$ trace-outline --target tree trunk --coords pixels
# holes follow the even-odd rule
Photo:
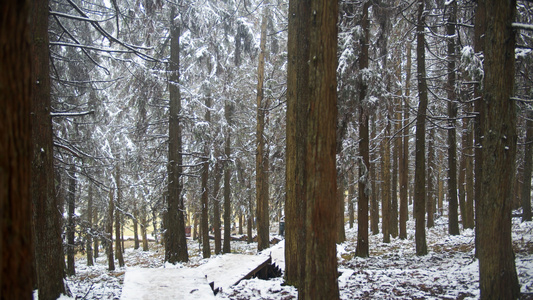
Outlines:
[[[225,141],[225,148],[224,177],[224,187],[223,191],[224,201],[224,228],[223,253],[231,253],[231,248],[230,244],[231,236],[231,185],[230,187],[231,175],[230,163],[231,155],[231,150],[230,143],[231,139],[230,135],[231,131],[228,127],[226,134]],[[233,124],[232,119],[232,107],[226,99],[225,108],[225,116],[229,127]]]
[[[425,134],[426,130],[425,121],[428,102],[425,59],[425,31],[424,0],[418,0],[417,28],[417,70],[419,97],[419,102],[416,121],[415,150],[415,173],[414,196],[414,214],[416,219],[415,230],[416,255],[427,255],[427,248],[425,228],[426,199],[425,148]]]
[[[169,77],[169,96],[170,100],[169,117],[169,144],[168,181],[167,218],[165,236],[165,261],[174,264],[178,262],[188,262],[188,256],[185,232],[185,222],[184,213],[185,209],[182,194],[183,190],[181,174],[183,173],[182,160],[182,138],[180,121],[181,105],[181,99],[179,87],[179,53],[180,45],[179,41],[180,35],[180,21],[176,16],[176,7],[172,6],[170,18],[171,18],[170,61],[168,65]]]
[[[138,235],[139,221],[138,223],[139,217],[139,212],[137,207],[137,203],[136,199],[134,199],[133,208],[133,220],[134,240],[134,249],[137,250],[140,246],[139,233]]]
[[[515,35],[511,23],[513,22],[516,8],[516,1],[486,0],[486,28],[485,35],[483,101],[485,116],[485,120],[483,128],[483,167],[481,194],[478,200],[479,249],[480,299],[517,299],[520,293],[512,246],[511,225],[512,186],[515,172],[517,135],[516,128],[516,103],[509,98],[513,95],[515,67]]]
[[[108,261],[108,270],[111,271],[115,270],[114,256],[113,247],[113,225],[114,209],[115,211],[114,204],[114,196],[113,189],[110,189],[109,194],[108,217],[107,223],[106,238],[107,249]]]
[[[531,110],[528,110],[526,116],[526,137],[524,153],[524,175],[521,193],[522,207],[523,211],[522,218],[522,222],[527,221],[531,221],[532,217],[531,204],[531,180],[532,168],[533,128],[533,114]]]
[[[434,184],[434,178],[433,174],[435,162],[434,155],[435,152],[434,147],[434,128],[430,128],[428,136],[430,137],[428,141],[427,152],[427,169],[426,174],[427,181],[426,202],[427,224],[427,228],[432,228],[434,225],[434,205],[435,201]]]
[[[67,230],[66,234],[67,238],[67,267],[66,272],[69,277],[75,275],[75,229],[76,225],[74,219],[75,206],[76,180],[76,170],[75,165],[71,165],[68,171],[68,189],[67,204],[68,208],[67,223]]]
[[[98,258],[99,254],[99,238],[97,237],[95,238],[94,239],[94,248],[93,246],[94,254],[94,259]],[[93,225],[94,226],[98,229],[98,209],[94,208],[94,212]]]
[[[30,28],[28,21],[30,13],[30,1],[11,0],[0,2],[0,8],[2,23],[0,30],[0,65],[3,69],[0,73],[0,105],[2,109],[2,117],[0,121],[0,232],[0,294],[3,299],[33,299],[33,294],[33,247],[34,237],[32,233],[32,200],[30,191],[31,183],[31,140],[32,134],[30,123],[32,88],[31,74],[32,74]]]
[[[93,191],[92,182],[88,182],[88,186],[87,213],[87,223],[86,244],[87,266],[94,266],[93,257],[93,250],[92,246],[93,242],[92,237],[93,239],[93,209],[94,211],[93,202]]]
[[[371,184],[371,200],[370,198],[371,206],[371,213],[370,211],[371,219],[371,230],[374,235],[379,233],[379,213],[378,188],[376,188],[376,182],[378,182],[378,174],[376,171],[377,167],[377,163],[374,163],[374,167],[369,164],[370,172]],[[375,136],[375,124],[373,115],[368,116],[371,120],[370,119],[371,129],[371,136],[368,141],[374,140]],[[369,152],[369,157],[373,158],[369,162],[374,160],[374,159]]]
[[[448,58],[447,71],[448,75],[447,82],[448,108],[449,121],[448,122],[448,194],[449,204],[449,235],[459,235],[458,214],[457,179],[457,157],[456,127],[457,107],[455,88],[455,42],[454,38],[448,38]],[[448,36],[451,37],[455,35],[456,31],[455,25],[456,21],[456,2],[452,2],[449,6],[450,10],[446,27]]]
[[[285,216],[285,280],[288,284],[298,287],[303,287],[305,264],[305,220],[306,216],[305,171],[307,117],[308,91],[309,67],[307,63],[309,59],[309,33],[310,1],[289,0],[289,10],[287,84],[286,159],[286,193]]]
[[[58,209],[59,205],[56,195],[54,178],[53,155],[52,124],[50,113],[51,108],[50,87],[50,81],[48,23],[49,10],[48,1],[38,1],[33,4],[33,9],[31,18],[32,32],[32,74],[31,82],[33,83],[31,112],[32,142],[32,168],[31,173],[32,177],[31,190],[34,208],[35,255],[37,270],[38,297],[42,300],[55,299],[65,292],[65,288],[63,280],[65,276],[65,262],[61,235],[62,231],[62,217]]]
[[[308,199],[306,221],[306,250],[305,285],[299,289],[299,299],[305,299],[309,297],[315,299],[339,299],[337,262],[335,236],[331,234],[336,228],[336,206],[333,202],[336,198],[336,159],[337,87],[336,73],[337,65],[337,32],[338,2],[326,0],[311,0],[311,19],[309,33],[310,56],[309,71],[310,102],[308,108],[309,113],[307,131],[308,140],[306,158],[306,195]]]
[[[214,172],[213,200],[213,213],[214,215],[213,220],[215,243],[215,254],[218,254],[222,253],[221,228],[220,211],[220,201],[219,197],[220,183],[222,175],[222,170],[220,167],[220,163],[218,159],[215,163]]]
[[[345,186],[344,188],[345,178],[344,180],[345,173],[337,168],[337,193],[336,191],[337,197],[337,218],[336,216],[337,224],[337,230],[336,228],[337,235],[337,239],[336,243],[339,244],[343,243],[346,239],[344,227],[345,203]],[[337,150],[339,149],[341,148],[337,148]]]
[[[115,213],[115,236],[116,248],[115,246],[116,257],[119,263],[119,267],[124,267],[123,248],[121,233],[121,214],[120,210],[121,210],[122,197],[121,176],[120,163],[118,163],[115,170],[116,171],[115,176],[117,194],[116,198]]]
[[[355,180],[354,171],[350,171],[348,194],[348,204],[349,224],[349,228],[352,229],[354,225],[355,217],[355,211],[354,202],[357,197],[355,193]],[[367,204],[367,228],[368,226],[368,202]],[[361,230],[360,226],[358,230]],[[367,172],[367,176],[369,175]],[[368,231],[367,229],[367,233],[368,235]]]
[[[403,117],[403,139],[400,163],[400,190],[399,225],[399,239],[407,239],[407,234],[408,206],[409,174],[409,107],[410,88],[411,74],[411,43],[406,44],[407,49],[406,78],[405,91]]]
[[[204,144],[204,152],[202,160],[201,189],[201,216],[202,238],[202,250],[203,258],[209,258],[211,255],[210,243],[209,238],[209,224],[208,220],[209,216],[208,212],[209,204],[208,177],[209,179],[209,142],[207,138]],[[207,124],[211,124],[211,98],[209,94],[205,100],[206,109],[205,116],[205,120]]]
[[[258,252],[269,247],[269,231],[268,190],[268,166],[265,162],[266,158],[266,143],[264,135],[266,110],[268,106],[267,101],[264,96],[264,91],[263,87],[264,81],[265,53],[266,37],[267,15],[268,9],[265,2],[261,26],[261,32],[260,49],[258,71],[257,98],[257,125],[256,138],[257,142],[256,161],[256,188],[257,210],[257,218]]]
[[[384,137],[381,142],[382,162],[382,223],[383,243],[390,243],[390,197],[391,199],[390,190],[390,153],[389,142],[388,138],[390,135],[390,123],[388,120],[388,113],[386,113],[386,121]]]
[[[359,144],[359,151],[361,158],[359,162],[358,203],[358,230],[356,254],[359,257],[369,257],[368,226],[368,209],[371,190],[370,181],[370,170],[369,131],[369,113],[365,108],[364,102],[367,97],[367,85],[361,76],[359,79],[359,133],[360,137]],[[369,45],[370,41],[369,34],[369,26],[370,28],[369,15],[370,1],[366,1],[363,5],[363,13],[361,23],[363,34],[360,39],[361,49],[359,60],[359,69],[362,70],[368,68],[369,54]],[[373,220],[376,224],[376,228],[378,223]]]

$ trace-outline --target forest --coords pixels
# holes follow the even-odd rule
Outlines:
[[[531,199],[533,120],[533,6],[532,0],[54,0],[32,1],[4,0],[0,5],[0,104],[0,212],[2,216],[0,292],[1,299],[119,299],[129,267],[193,269],[223,255],[269,253],[271,247],[281,247],[281,278],[244,280],[215,297],[229,299],[533,299],[533,229]]]

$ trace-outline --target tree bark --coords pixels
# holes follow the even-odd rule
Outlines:
[[[86,244],[87,266],[94,266],[93,255],[93,231],[94,233],[93,226],[93,209],[94,211],[93,202],[93,189],[92,182],[89,182],[88,185],[87,213],[87,223]]]
[[[263,86],[264,82],[265,55],[266,37],[267,15],[268,9],[265,5],[261,25],[261,32],[260,49],[258,71],[257,98],[257,125],[256,138],[257,142],[256,161],[256,188],[257,210],[257,219],[258,251],[268,248],[270,246],[269,239],[268,184],[268,166],[266,163],[266,143],[264,135],[266,110],[268,105],[264,95],[264,90]]]
[[[115,250],[116,254],[115,255],[119,263],[119,267],[124,267],[123,248],[121,233],[121,214],[120,210],[121,210],[122,197],[121,176],[120,161],[115,168],[115,178],[117,194],[116,198],[115,213],[115,239],[116,245]]]
[[[182,138],[180,121],[181,105],[181,99],[179,87],[179,55],[180,21],[175,18],[176,14],[176,7],[172,6],[170,17],[172,21],[170,32],[171,37],[170,42],[170,61],[168,66],[169,76],[169,96],[170,100],[169,117],[169,144],[168,181],[167,218],[165,236],[165,261],[174,264],[178,262],[188,262],[188,256],[185,229],[184,207],[182,191],[183,190],[181,174],[183,173],[182,160]]]
[[[434,154],[435,156],[434,143],[434,128],[430,128],[428,136],[430,137],[428,141],[427,150],[427,167],[426,176],[427,180],[426,191],[426,204],[427,224],[427,228],[431,228],[434,227],[434,207],[435,201],[434,182],[433,178],[435,161]]]
[[[427,248],[425,228],[426,199],[425,148],[425,134],[426,130],[425,121],[428,102],[425,59],[425,27],[424,0],[418,0],[417,25],[417,74],[418,80],[419,102],[416,119],[415,150],[415,173],[414,196],[414,214],[416,219],[415,230],[416,255],[422,256],[427,254]]]
[[[457,105],[457,96],[455,90],[455,41],[453,37],[456,32],[456,3],[454,0],[448,7],[450,10],[446,26],[448,38],[448,58],[447,71],[448,75],[447,82],[448,110],[449,119],[448,122],[448,195],[449,205],[449,223],[448,229],[450,235],[459,235],[458,212],[457,181],[457,152],[456,131]]]
[[[378,182],[378,174],[376,171],[377,167],[377,163],[374,163],[374,168],[371,164],[369,167],[370,168],[371,186],[371,196],[370,203],[371,209],[370,214],[371,218],[370,223],[371,221],[371,231],[374,235],[379,233],[379,213],[378,188],[376,188],[376,182]],[[373,115],[368,116],[371,120],[370,119],[371,129],[371,135],[368,141],[374,140],[375,136],[375,124]],[[369,157],[373,158],[369,162],[375,159],[369,152]]]
[[[32,134],[29,116],[31,112],[32,88],[31,74],[32,74],[30,27],[28,21],[30,14],[30,1],[11,0],[0,2],[0,18],[2,22],[0,29],[0,65],[2,69],[0,73],[0,105],[2,109],[2,116],[0,122],[0,178],[0,294],[3,299],[33,299],[33,247],[34,237],[32,233],[32,200],[30,192],[31,182],[31,140]]]
[[[139,221],[139,212],[137,207],[137,203],[136,199],[134,199],[133,206],[133,220],[134,240],[134,249],[137,250],[140,246],[139,234],[138,232],[139,224],[138,219]]]
[[[523,213],[522,218],[522,222],[527,221],[531,221],[532,217],[531,204],[531,179],[532,169],[533,129],[533,113],[528,109],[526,116],[526,137],[524,155],[524,175],[521,196]]]
[[[399,225],[399,239],[407,239],[407,227],[408,211],[409,169],[409,120],[410,116],[409,111],[410,84],[411,78],[411,43],[406,43],[407,51],[406,74],[405,90],[403,117],[403,139],[400,163],[400,190]]]
[[[304,287],[299,289],[301,299],[311,298],[316,299],[338,299],[339,295],[335,235],[331,234],[336,229],[336,206],[334,202],[336,198],[336,157],[337,89],[336,71],[337,67],[337,32],[338,2],[326,0],[311,0],[311,15],[309,34],[310,55],[309,70],[309,97],[307,133],[308,138],[306,158],[306,195],[308,200],[306,220],[306,254],[305,283]]]
[[[48,16],[49,10],[48,1],[38,1],[33,3],[32,19],[32,49],[33,57],[32,82],[33,86],[31,114],[32,140],[32,168],[31,173],[32,177],[31,190],[34,208],[35,255],[37,270],[38,290],[38,296],[40,300],[55,299],[66,292],[63,280],[65,276],[65,262],[61,235],[62,227],[58,200],[56,196],[54,177],[53,156],[52,123],[50,113],[51,108],[50,87],[50,75],[48,25]]]
[[[209,216],[208,212],[209,204],[209,192],[208,188],[209,170],[209,142],[207,138],[204,142],[204,151],[202,161],[201,188],[201,216],[202,238],[202,250],[203,258],[209,258],[211,254],[209,235],[209,224],[208,220]],[[205,116],[205,120],[209,125],[211,122],[211,98],[208,94],[205,100],[206,109]]]
[[[108,217],[107,223],[106,238],[107,249],[108,261],[108,270],[111,271],[115,270],[114,256],[113,247],[113,225],[114,209],[115,211],[114,204],[114,196],[113,189],[110,189],[109,194]]]
[[[228,128],[226,131],[225,144],[224,181],[223,195],[224,197],[224,228],[223,253],[231,253],[231,246],[230,244],[231,236],[231,185],[230,187],[231,175],[230,163],[231,155],[231,144],[230,146],[231,138],[230,134],[232,129]],[[226,99],[225,108],[225,115],[228,126],[232,126],[232,107]]]
[[[370,171],[369,130],[369,113],[365,107],[364,102],[367,96],[367,86],[362,77],[359,80],[360,91],[359,98],[360,107],[359,108],[359,133],[360,137],[359,144],[359,152],[362,160],[359,162],[358,203],[358,231],[356,253],[358,257],[369,257],[368,218],[368,209],[371,190],[370,181]],[[368,68],[369,54],[369,26],[370,28],[369,15],[370,1],[366,1],[363,5],[363,13],[361,23],[363,34],[360,40],[361,48],[361,52],[359,60],[359,69],[362,70]]]
[[[516,128],[516,103],[509,98],[513,95],[515,67],[515,33],[511,24],[514,19],[516,7],[516,1],[486,0],[486,29],[485,33],[483,101],[485,116],[485,120],[483,128],[483,167],[481,194],[478,200],[479,249],[480,299],[518,299],[520,292],[512,247],[511,224],[512,186],[515,172],[517,135]]]
[[[222,170],[220,167],[220,163],[218,159],[215,163],[214,172],[213,198],[213,215],[214,213],[213,220],[214,231],[215,243],[215,254],[221,254],[222,252],[221,232],[220,205],[219,193],[220,187],[220,183],[222,175]]]
[[[75,165],[71,165],[68,171],[68,189],[67,204],[68,208],[67,221],[67,230],[66,234],[67,238],[67,267],[66,272],[69,277],[75,275],[75,229],[76,225],[74,220],[75,204],[76,182],[76,169]]]
[[[390,201],[391,195],[390,190],[390,151],[388,139],[390,135],[390,123],[388,119],[388,113],[385,113],[386,124],[384,133],[385,137],[381,140],[382,164],[382,182],[381,186],[382,194],[382,223],[383,243],[390,243]]]

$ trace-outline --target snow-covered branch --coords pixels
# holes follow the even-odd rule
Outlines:
[[[83,116],[87,115],[94,114],[94,111],[88,111],[84,112],[76,112],[72,113],[60,112],[52,112],[49,114],[53,117],[76,117]]]
[[[513,28],[522,29],[526,30],[533,31],[533,24],[530,24],[522,23],[515,22],[511,24]]]

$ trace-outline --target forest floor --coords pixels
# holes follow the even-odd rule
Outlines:
[[[379,234],[370,236],[370,258],[354,258],[357,234],[355,229],[346,229],[346,242],[338,246],[339,271],[343,273],[339,278],[340,299],[479,299],[478,270],[478,262],[474,257],[474,231],[463,229],[460,236],[448,236],[447,231],[447,218],[442,217],[436,220],[436,227],[427,230],[428,255],[421,257],[415,256],[414,229],[408,231],[408,240],[392,238],[390,243],[382,243],[383,236]],[[164,248],[151,242],[149,251],[127,247],[125,254],[126,267],[111,272],[107,270],[107,260],[102,254],[96,261],[95,266],[87,267],[85,257],[78,258],[76,262],[76,275],[67,278],[67,285],[73,296],[60,299],[120,299],[125,275],[129,267],[158,268],[164,267]],[[523,295],[522,299],[533,299],[533,231],[533,222],[521,223],[519,218],[513,218],[513,245],[515,250],[517,271]],[[216,299],[297,299],[297,291],[294,287],[284,286],[282,277],[268,280],[254,279],[244,280],[230,289],[216,295]],[[209,259],[201,259],[201,247],[196,241],[188,240],[190,262],[176,267],[194,268],[207,263]],[[232,241],[232,253],[256,254],[257,243],[236,242]],[[408,228],[414,228],[413,219],[408,222]],[[167,284],[180,285],[178,281]]]

